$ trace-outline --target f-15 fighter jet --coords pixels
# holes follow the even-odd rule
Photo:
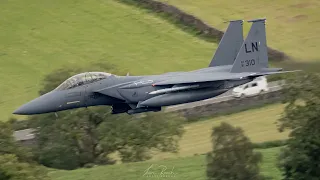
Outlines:
[[[151,111],[160,111],[162,107],[203,100],[217,96],[235,87],[249,82],[260,76],[290,72],[292,71],[283,71],[282,68],[268,68],[268,62],[265,23],[265,19],[257,19],[248,21],[253,24],[245,40],[243,42],[242,27],[243,21],[231,21],[227,30],[208,68],[185,72],[173,72],[157,75],[135,76],[119,76],[104,72],[86,72],[71,77],[65,81],[55,89],[25,104],[16,110],[14,114],[26,115],[47,113],[83,107],[103,105],[112,106],[112,114],[124,113],[133,114]]]

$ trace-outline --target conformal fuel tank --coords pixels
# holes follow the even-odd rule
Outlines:
[[[217,89],[208,88],[204,89],[193,90],[182,92],[177,92],[160,95],[146,100],[139,103],[137,107],[157,107],[174,105],[178,104],[191,102],[198,101],[214,97],[219,95],[229,90],[227,89]]]

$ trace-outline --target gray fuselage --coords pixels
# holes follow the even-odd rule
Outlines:
[[[166,92],[166,89],[172,89],[179,86],[176,85],[153,86],[153,84],[173,77],[177,78],[181,75],[181,79],[187,75],[195,76],[204,75],[214,75],[215,73],[226,72],[230,70],[231,66],[217,66],[186,72],[174,72],[157,75],[143,76],[120,76],[112,75],[107,78],[97,81],[81,85],[70,89],[60,90],[55,89],[48,93],[41,96],[22,106],[13,113],[18,114],[24,114],[28,115],[33,114],[39,114],[51,112],[55,112],[65,110],[83,107],[105,105],[112,106],[114,113],[121,113],[129,111],[127,110],[144,109],[142,112],[150,110],[152,111],[161,109],[161,107],[202,100],[214,97],[226,92],[230,88],[249,82],[252,79],[246,79],[234,81],[227,81],[205,82],[198,83],[198,87],[180,91]],[[155,94],[150,94],[150,92],[165,89],[165,93]],[[181,86],[185,86],[189,84],[182,84]]]

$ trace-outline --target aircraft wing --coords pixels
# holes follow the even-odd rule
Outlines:
[[[257,74],[255,73],[225,73],[219,72],[221,73],[191,73],[189,74],[172,77],[169,78],[169,79],[158,82],[153,84],[155,86],[167,85],[180,84],[191,84],[204,82],[208,82],[224,80],[238,79],[242,79],[242,78],[247,76]]]
[[[248,77],[255,77],[267,75],[278,74],[292,72],[297,72],[295,71],[277,71],[275,72],[254,72],[234,73],[223,72],[215,73],[195,73],[184,75],[173,77],[169,79],[158,82],[153,84],[153,86],[171,85],[178,84],[194,84],[204,82],[210,82],[226,80],[233,80],[242,79]]]

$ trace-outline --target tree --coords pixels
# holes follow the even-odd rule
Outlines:
[[[142,161],[150,158],[149,153],[152,150],[156,150],[168,152],[176,152],[178,147],[178,141],[183,132],[183,119],[170,115],[166,115],[161,113],[147,114],[143,117],[137,117],[126,115],[112,115],[103,107],[91,107],[86,109],[72,110],[72,114],[64,111],[63,115],[60,113],[58,118],[53,115],[42,116],[37,128],[36,133],[38,141],[38,151],[37,155],[40,163],[46,166],[62,169],[74,169],[78,167],[82,167],[89,163],[104,164],[111,164],[114,162],[107,157],[112,153],[119,152],[121,160],[125,162]]]
[[[17,143],[14,139],[13,135],[13,131],[9,123],[1,122],[0,123],[0,155],[7,154],[15,154],[21,162],[22,161],[27,162],[31,162],[33,161],[32,157],[33,158],[32,154],[29,149],[23,147],[18,144]]]
[[[13,130],[17,131],[20,130],[27,129],[31,126],[32,122],[25,120],[19,120],[16,118],[11,117],[7,122],[9,123]]]
[[[172,114],[165,114],[161,112],[155,113],[146,113],[145,116],[139,118],[134,116],[124,115],[118,116],[116,120],[111,119],[103,122],[99,128],[101,143],[103,149],[109,149],[112,147],[120,153],[121,160],[124,162],[130,162],[141,161],[146,160],[150,158],[149,152],[152,150],[158,150],[164,152],[177,152],[178,146],[178,141],[182,135],[184,131],[182,126],[184,119],[178,117]]]
[[[37,155],[39,163],[40,163],[46,166],[61,169],[74,169],[83,166],[88,163],[93,163],[100,160],[98,159],[103,152],[99,145],[99,141],[97,138],[97,127],[101,122],[107,112],[102,108],[90,108],[86,109],[69,110],[72,112],[61,112],[57,118],[53,113],[36,117],[39,119],[36,132],[37,140]],[[103,161],[104,164],[113,163],[104,156]]]
[[[102,105],[101,107],[90,107],[58,112],[58,117],[53,113],[31,116],[29,120],[36,126],[37,148],[36,153],[37,161],[46,166],[61,169],[73,169],[85,166],[90,163],[101,164],[110,164],[115,162],[109,158],[110,153],[119,152],[122,162],[141,161],[150,158],[150,151],[155,150],[176,152],[178,145],[178,140],[181,136],[183,132],[182,124],[184,119],[173,115],[167,115],[161,112],[155,113],[146,113],[144,117],[138,116],[130,116],[125,114],[115,115],[110,115],[111,109]],[[50,91],[72,75],[82,72],[100,70],[115,73],[116,69],[115,67],[107,65],[100,65],[87,68],[60,69],[50,74],[44,80],[43,87],[38,93],[43,94]],[[112,70],[108,69],[112,67]]]
[[[3,180],[42,180],[49,179],[49,178],[46,173],[46,171],[43,167],[37,166],[23,162],[19,162],[18,158],[15,155],[11,154],[2,154],[4,155],[0,155],[0,179]]]
[[[13,135],[13,131],[10,124],[4,122],[0,122],[0,180],[23,180],[27,179],[34,180],[39,180],[48,179],[46,171],[43,167],[38,166],[33,160],[33,156],[29,149],[27,149],[21,146],[14,140]]]
[[[227,123],[221,123],[221,125],[217,127],[214,127],[211,135],[213,144],[213,151],[207,154],[207,175],[208,179],[215,180],[258,180],[263,178],[259,173],[259,163],[262,159],[261,153],[255,152],[253,150],[253,145],[250,141],[244,134],[242,129],[238,127],[234,127]]]
[[[301,73],[291,76],[287,81],[287,86],[285,89],[285,99],[284,103],[287,103],[283,116],[279,121],[279,130],[282,131],[289,128],[291,131],[289,135],[288,145],[282,149],[282,151],[279,157],[279,164],[278,164],[282,171],[285,179],[292,180],[296,180],[309,179],[307,180],[319,179],[320,175],[320,160],[319,156],[320,152],[320,84],[319,86],[320,78],[320,73]]]

